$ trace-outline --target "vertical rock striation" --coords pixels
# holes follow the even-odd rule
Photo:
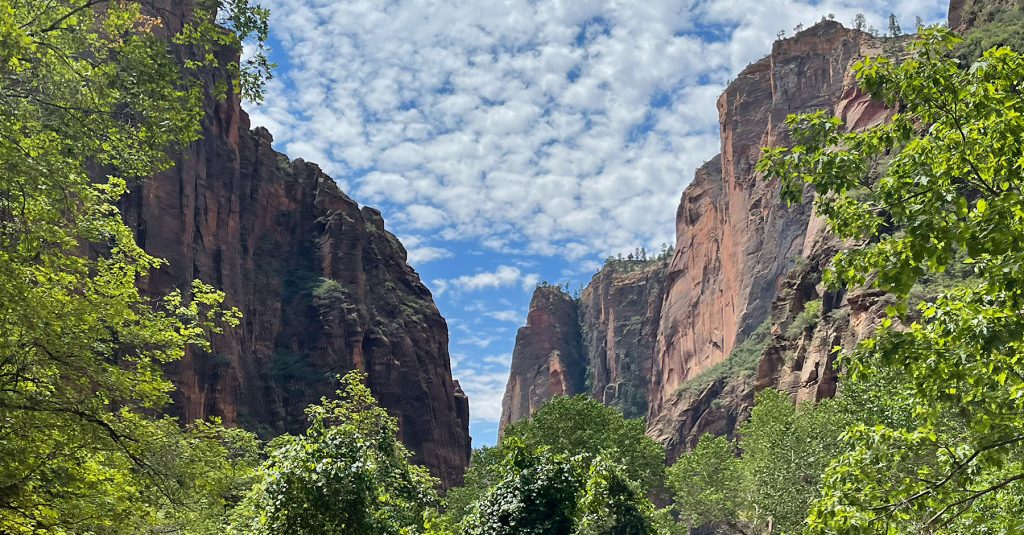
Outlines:
[[[627,418],[646,416],[648,403],[648,384],[652,371],[654,350],[664,291],[664,276],[667,262],[659,261],[651,265],[632,271],[618,271],[613,264],[599,271],[583,291],[579,300],[579,320],[583,336],[583,345],[586,353],[588,391],[607,405],[618,407]]]
[[[832,22],[822,22],[790,39],[776,41],[770,55],[744,69],[718,100],[722,154],[700,168],[693,183],[684,191],[677,214],[677,238],[675,254],[666,277],[666,295],[658,337],[658,345],[652,384],[650,417],[661,413],[679,384],[723,360],[768,317],[772,302],[796,256],[804,251],[811,211],[810,202],[788,206],[779,199],[779,184],[762,180],[753,168],[763,146],[788,143],[780,127],[788,114],[822,109],[831,110],[861,126],[877,121],[884,108],[863,98],[853,86],[848,71],[852,63],[862,57],[882,53],[882,40]]]
[[[168,366],[167,374],[177,387],[171,409],[186,421],[211,416],[258,431],[265,436],[302,430],[305,423],[303,408],[335,390],[334,376],[355,368],[366,372],[370,389],[383,407],[399,420],[401,440],[414,452],[413,461],[428,467],[446,489],[460,482],[470,454],[468,399],[451,377],[447,326],[416,272],[407,264],[404,246],[385,228],[380,212],[352,201],[317,165],[273,151],[271,134],[263,128],[252,129],[236,95],[219,100],[207,92],[201,139],[180,150],[174,167],[134,186],[122,205],[126,221],[135,229],[138,242],[148,253],[169,261],[141,283],[145,291],[158,295],[200,279],[226,292],[226,305],[238,307],[243,314],[242,325],[213,337],[209,353],[190,348],[183,359]],[[169,0],[159,14],[171,32],[179,28],[188,5],[180,0]],[[202,73],[207,88],[227,79],[227,71],[210,69]]]
[[[648,386],[663,295],[663,281],[667,262],[661,260],[627,266],[626,262],[611,262],[595,275],[576,300],[555,287],[540,287],[534,292],[526,327],[519,329],[513,354],[509,380],[503,400],[501,426],[520,419],[557,394],[589,393],[606,404],[617,407],[629,418],[646,415]]]
[[[601,270],[584,291],[578,305],[590,394],[610,404],[622,399],[623,370],[640,369],[649,434],[667,445],[670,459],[693,445],[702,433],[729,434],[746,416],[756,388],[771,386],[787,389],[802,399],[817,399],[835,394],[832,342],[848,343],[858,335],[850,333],[849,322],[860,322],[857,333],[871,325],[878,295],[822,295],[819,270],[839,247],[826,233],[821,220],[812,215],[810,190],[804,203],[788,206],[779,199],[779,184],[765,180],[753,169],[763,146],[789,143],[782,125],[788,114],[824,109],[836,114],[851,128],[865,128],[885,120],[891,111],[857,90],[849,67],[865,55],[898,55],[906,40],[877,38],[832,22],[821,22],[789,39],[776,41],[770,55],[744,69],[718,100],[722,152],[703,165],[683,194],[676,214],[676,250],[667,265],[637,273],[623,274]],[[752,359],[750,373],[700,375],[720,364],[770,318],[773,325],[763,344],[747,351],[766,349],[755,371]],[[782,334],[810,300],[826,301],[819,313],[830,321],[813,323],[797,340],[784,340]],[[517,347],[512,362],[531,358]],[[703,384],[679,388],[694,377]],[[810,259],[792,271],[798,256]],[[835,309],[851,308],[846,320]],[[835,332],[818,331],[827,324]],[[530,387],[520,381],[515,388]]]
[[[584,391],[584,375],[586,366],[581,349],[577,307],[577,303],[557,286],[541,286],[536,289],[531,300],[526,325],[518,330],[514,348],[509,380],[503,397],[500,429],[528,415],[535,409],[555,395],[573,395]]]

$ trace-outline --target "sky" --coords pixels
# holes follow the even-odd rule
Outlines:
[[[920,16],[927,24],[945,19],[945,0],[811,0],[260,0],[271,12],[270,59],[279,63],[262,106],[247,105],[253,126],[266,126],[275,137],[274,149],[317,163],[356,201],[381,209],[388,229],[400,238],[449,327],[453,374],[470,397],[473,446],[493,444],[517,328],[524,324],[532,290],[538,282],[568,283],[571,291],[588,281],[607,255],[674,242],[675,208],[695,169],[720,151],[716,98],[745,66],[767,54],[780,29],[791,35],[798,24],[809,26],[830,14],[849,27],[858,12],[884,34],[892,11],[907,31]]]

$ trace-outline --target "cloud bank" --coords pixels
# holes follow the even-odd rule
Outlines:
[[[718,151],[716,96],[742,67],[766,53],[777,30],[814,22],[831,11],[843,22],[862,10],[881,28],[888,2],[806,2],[782,0],[580,1],[270,0],[274,35],[287,58],[287,69],[270,85],[267,105],[253,113],[253,123],[267,125],[289,154],[317,161],[363,202],[394,205],[389,221],[403,230],[431,231],[439,240],[476,240],[490,248],[514,247],[526,253],[560,254],[572,257],[671,240],[671,219],[679,194],[698,165]],[[914,15],[933,16],[939,1],[902,2],[896,10],[908,27]],[[414,258],[428,262],[438,251],[423,251]]]

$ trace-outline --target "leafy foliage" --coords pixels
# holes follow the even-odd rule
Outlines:
[[[785,334],[786,338],[790,340],[794,340],[798,338],[810,327],[816,326],[820,319],[821,313],[821,299],[805,302],[804,308],[793,320],[787,328]]]
[[[175,420],[153,416],[167,400],[171,385],[161,375],[160,365],[179,358],[187,345],[203,353],[211,334],[238,322],[238,311],[222,309],[223,294],[198,281],[166,296],[141,296],[135,282],[163,262],[141,251],[115,205],[129,182],[170,166],[168,150],[197,138],[203,89],[197,81],[185,79],[164,38],[156,35],[163,22],[147,14],[139,2],[0,0],[0,459],[0,531],[7,533],[136,533],[143,531],[213,532],[221,528],[225,509],[245,482],[256,446],[251,436],[207,422],[182,431]]]
[[[641,270],[650,266],[670,261],[674,253],[674,246],[662,243],[660,250],[657,254],[647,252],[645,248],[639,247],[632,252],[624,256],[620,253],[616,256],[610,256],[605,259],[604,264],[604,268],[619,272],[629,272]]]
[[[703,436],[693,451],[681,456],[668,471],[668,481],[675,494],[675,507],[682,521],[693,527],[709,524],[722,525],[739,534],[790,532],[800,529],[812,500],[818,496],[821,476],[833,457],[844,451],[840,436],[851,418],[834,399],[794,406],[788,394],[769,389],[758,393],[750,419],[740,426],[738,445],[723,437]]]
[[[662,446],[644,434],[645,426],[642,418],[626,420],[614,408],[606,407],[587,395],[556,396],[533,413],[530,419],[513,423],[506,427],[500,445],[475,451],[469,468],[464,477],[464,486],[450,490],[446,497],[446,512],[442,521],[450,526],[458,525],[499,485],[514,495],[524,492],[521,487],[540,474],[532,475],[534,470],[555,470],[554,465],[572,465],[576,490],[589,496],[594,493],[611,493],[626,501],[616,506],[604,499],[581,502],[605,508],[592,520],[584,521],[574,516],[574,522],[583,522],[595,534],[598,525],[617,515],[649,518],[646,498],[634,503],[631,492],[642,498],[644,493],[661,488],[664,475],[664,451]],[[509,478],[515,474],[516,479],[514,484]],[[602,478],[599,483],[591,478]]]
[[[893,292],[898,300],[887,311],[904,320],[901,329],[891,318],[842,359],[853,383],[870,380],[899,369],[907,386],[904,399],[891,401],[913,406],[910,422],[855,426],[847,435],[849,451],[836,461],[825,476],[823,496],[814,504],[809,519],[811,532],[835,533],[1003,532],[1021,529],[1019,515],[1006,512],[1024,494],[1021,450],[1024,435],[1024,371],[1021,354],[1024,338],[1024,279],[1024,212],[1020,196],[1024,155],[1023,57],[1007,48],[989,50],[967,70],[948,55],[959,39],[941,29],[929,28],[911,46],[911,56],[898,65],[883,58],[866,59],[855,66],[861,86],[900,111],[888,123],[862,132],[846,132],[839,120],[817,113],[788,119],[796,144],[792,149],[770,148],[757,166],[769,175],[782,178],[784,197],[795,200],[806,181],[817,190],[816,209],[839,237],[867,244],[838,254],[825,278],[832,284],[863,284],[872,273],[874,286]],[[906,314],[908,292],[925,273],[943,271],[962,250],[965,263],[975,266],[975,278],[943,291],[934,301],[921,301],[919,321],[910,321]],[[892,159],[877,179],[869,177],[868,169],[882,156]],[[845,193],[861,186],[870,193],[858,200]]]
[[[622,468],[598,456],[587,461],[581,456],[572,457],[562,454],[551,454],[549,447],[531,451],[521,440],[514,438],[503,441],[506,453],[498,471],[499,481],[478,500],[458,528],[461,534],[472,535],[654,535],[653,507],[637,486],[626,477]]]
[[[966,2],[962,9],[961,16],[971,28],[964,36],[964,40],[954,46],[953,55],[961,61],[961,66],[966,66],[982,56],[983,52],[995,47],[1008,47],[1019,53],[1024,51],[1024,14],[1017,2],[998,2],[973,0]]]
[[[288,535],[317,534],[380,535],[418,532],[423,526],[423,512],[436,504],[435,482],[425,469],[408,463],[409,453],[397,438],[398,422],[379,407],[367,387],[362,384],[366,376],[354,370],[341,378],[342,386],[337,400],[322,399],[321,404],[308,407],[309,427],[303,436],[282,435],[268,445],[269,459],[259,468],[255,485],[234,513],[230,533]]]
[[[580,456],[587,462],[599,456],[623,468],[625,476],[630,480],[640,484],[645,491],[656,488],[661,484],[664,472],[664,452],[661,445],[645,435],[645,424],[642,418],[624,419],[614,408],[606,407],[588,395],[580,394],[575,396],[555,396],[532,414],[531,418],[512,423],[505,428],[502,443],[514,438],[532,449],[547,447],[552,453]]]

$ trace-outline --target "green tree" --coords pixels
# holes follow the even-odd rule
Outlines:
[[[867,28],[866,18],[863,14],[859,13],[855,15],[853,22],[853,29],[863,31]]]
[[[668,469],[668,481],[675,494],[675,507],[683,521],[692,527],[713,524],[724,526],[739,534],[793,532],[802,528],[810,503],[817,498],[822,475],[832,459],[845,451],[840,437],[853,416],[836,400],[793,405],[788,393],[767,389],[756,395],[750,418],[740,426],[738,445],[723,437],[702,436],[694,450],[683,455]]]
[[[622,468],[599,457],[586,460],[581,456],[552,453],[548,447],[532,451],[520,439],[512,438],[505,443],[506,455],[498,469],[499,479],[472,507],[471,511],[458,527],[460,534],[472,535],[654,535],[653,507],[636,484],[626,477]]]
[[[552,453],[580,456],[587,462],[599,456],[623,468],[627,478],[640,484],[644,491],[656,489],[661,485],[664,477],[664,448],[645,434],[645,424],[643,418],[626,419],[617,411],[584,394],[573,396],[556,396],[544,404],[529,417],[509,425],[505,428],[502,442],[514,436],[530,448],[548,447]]]
[[[838,253],[825,277],[831,285],[871,283],[898,296],[881,328],[841,358],[851,383],[868,380],[900,369],[913,410],[913,422],[857,426],[848,433],[848,451],[832,465],[825,477],[823,494],[809,514],[810,530],[816,533],[1003,533],[1023,529],[1019,515],[1024,477],[1021,461],[1024,438],[1024,315],[1024,246],[1024,216],[1021,199],[1024,124],[1023,57],[1006,48],[988,50],[975,64],[961,67],[949,54],[959,39],[939,28],[928,28],[910,47],[911,56],[898,64],[883,58],[866,59],[855,66],[859,84],[898,111],[888,123],[860,132],[847,132],[840,120],[820,112],[787,119],[796,145],[791,149],[769,148],[757,167],[782,181],[784,198],[797,201],[806,182],[816,190],[816,209],[840,238],[864,245]],[[975,267],[975,277],[919,304],[920,321],[909,321],[905,315],[908,291],[923,274],[943,270],[960,250],[966,252],[965,262]]]
[[[556,396],[542,406],[528,418],[511,424],[505,428],[500,444],[494,447],[476,450],[464,478],[464,486],[449,490],[445,498],[446,510],[442,522],[449,526],[455,526],[496,486],[507,479],[510,469],[509,458],[530,457],[525,452],[544,451],[544,455],[576,460],[584,468],[596,462],[605,467],[613,467],[617,478],[621,478],[623,483],[636,488],[639,496],[662,487],[664,475],[664,450],[662,446],[644,434],[645,426],[642,418],[626,420],[613,408],[607,407],[587,395],[572,396]],[[578,483],[585,486],[587,481],[584,477]]]
[[[690,528],[696,528],[706,524],[720,524],[731,528],[734,532],[746,534],[742,512],[745,507],[743,492],[744,479],[734,445],[727,437],[703,435],[694,449],[681,455],[669,469],[667,479],[669,487],[674,490],[674,508],[679,514],[679,519]]]
[[[239,435],[202,425],[184,433],[173,420],[154,416],[169,399],[170,384],[161,375],[160,366],[181,356],[186,343],[205,350],[210,333],[237,322],[237,312],[220,308],[224,295],[198,282],[166,296],[140,296],[135,283],[161,262],[139,249],[115,205],[129,182],[171,165],[166,151],[196,139],[199,130],[201,83],[182,76],[182,67],[169,52],[167,40],[155,34],[163,25],[138,2],[0,0],[0,460],[0,533],[134,533],[162,528],[192,533],[221,522],[235,485],[245,479],[244,461],[227,463],[227,438]],[[197,34],[190,41],[199,47],[219,45]],[[238,35],[220,28],[222,38],[238,43]],[[246,11],[245,4],[235,2],[239,14]],[[214,16],[201,10],[196,18]]]
[[[397,438],[397,421],[378,405],[367,387],[362,384],[366,376],[354,370],[341,378],[342,386],[337,400],[322,399],[321,404],[308,407],[309,429],[301,436],[282,435],[268,445],[268,459],[259,470],[253,488],[235,511],[229,532],[250,535],[301,535],[305,534],[384,535],[415,533],[422,529],[424,511],[437,505],[437,496],[433,488],[436,482],[425,469],[408,463],[409,453]]]

